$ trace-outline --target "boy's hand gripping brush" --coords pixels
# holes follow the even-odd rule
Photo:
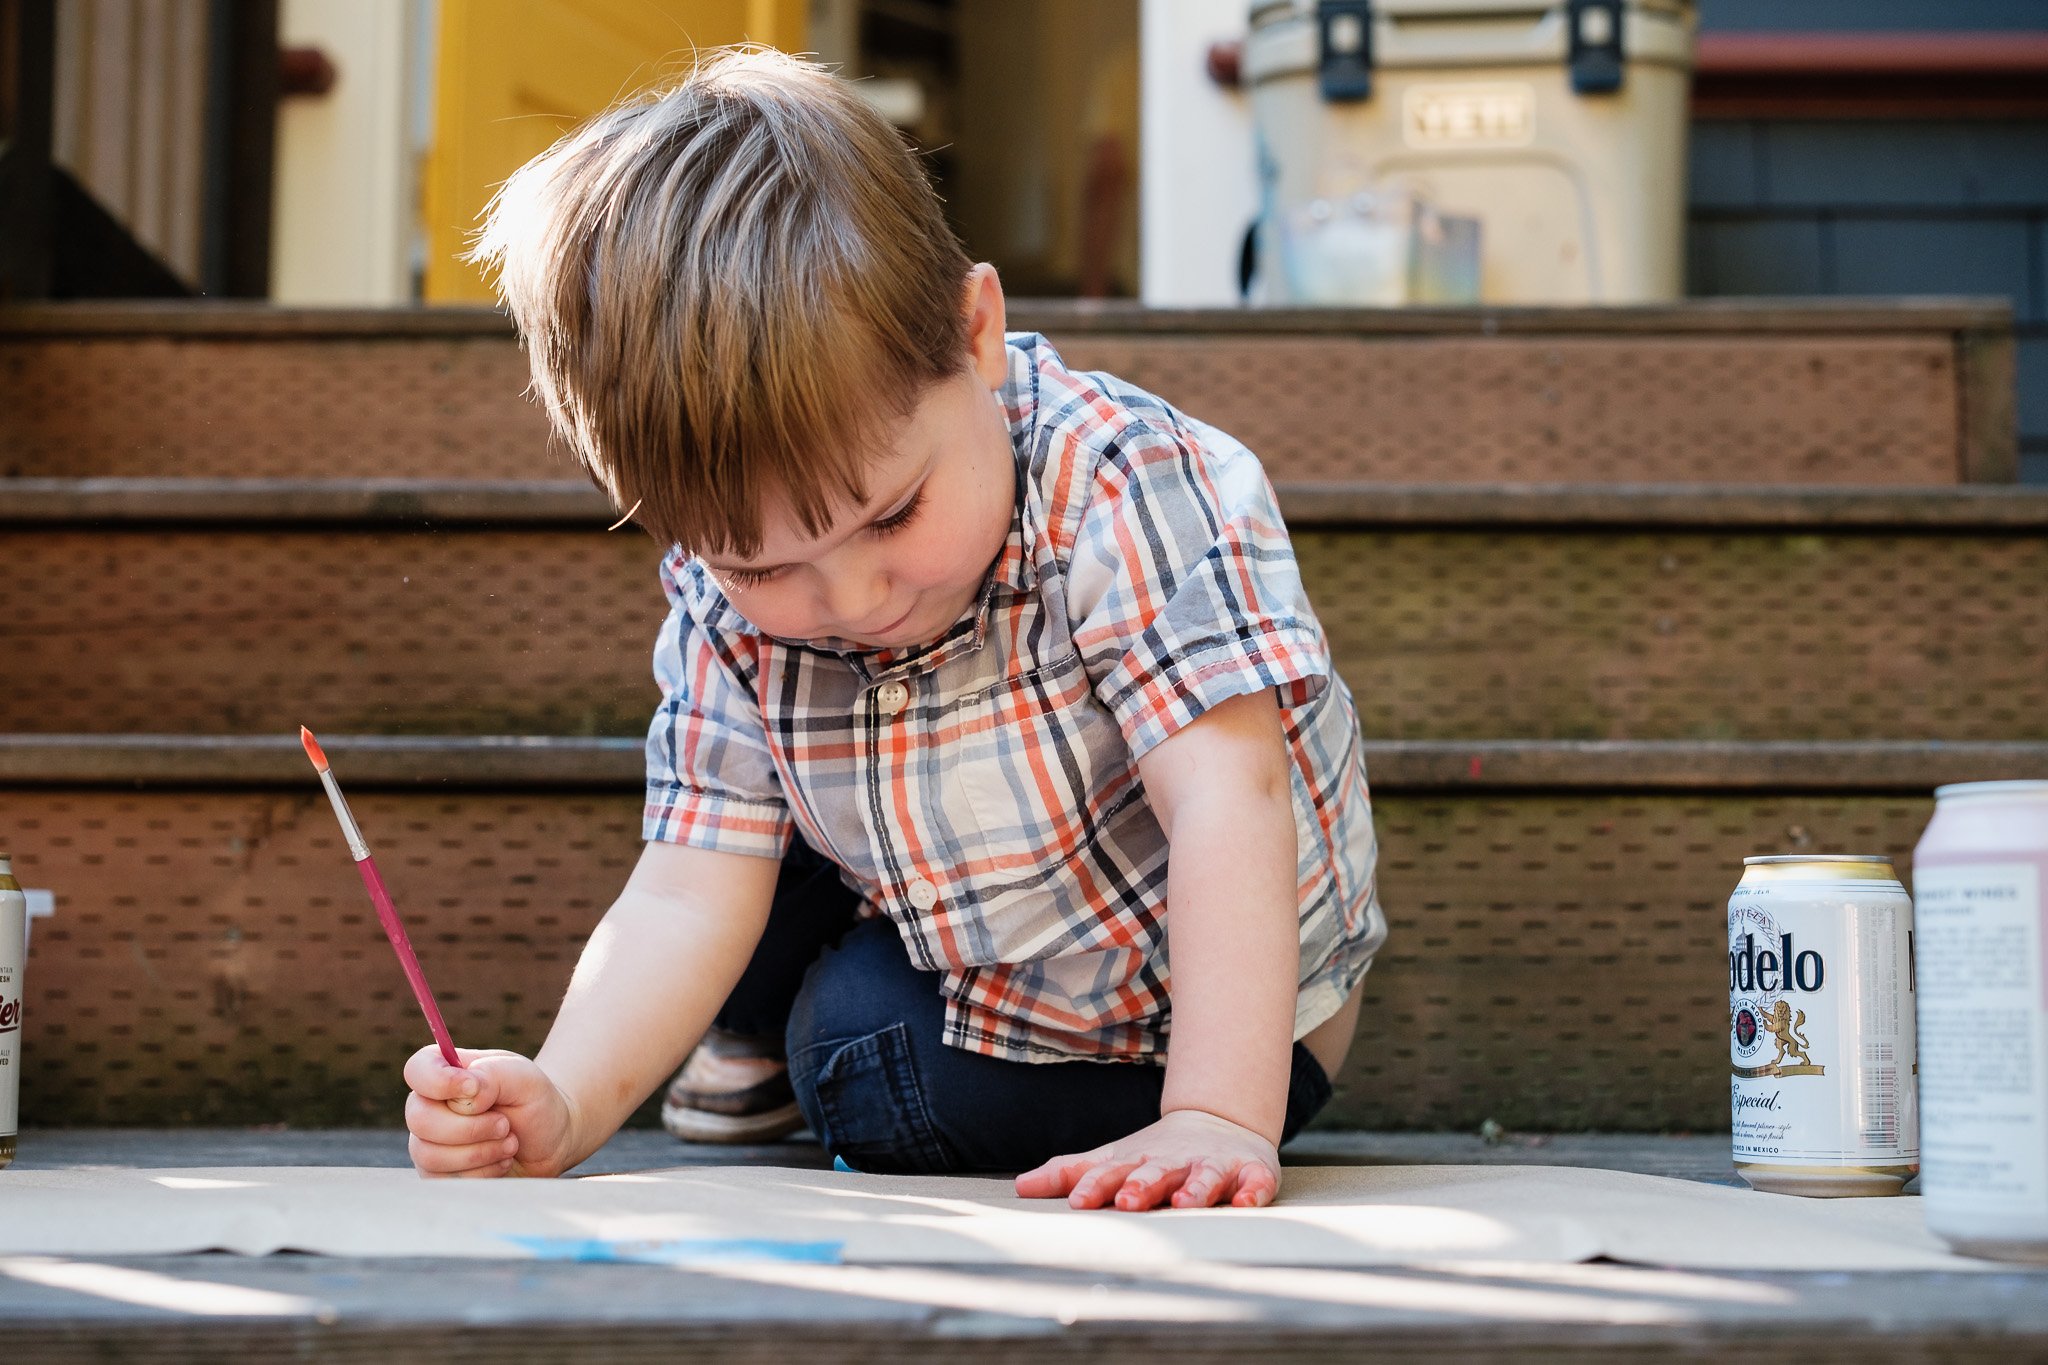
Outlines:
[[[322,749],[310,731],[301,726],[301,740],[307,754],[316,769],[335,812],[359,872],[373,902],[382,925],[443,1056],[450,1068],[463,1067],[441,1014],[373,858],[341,792]]]

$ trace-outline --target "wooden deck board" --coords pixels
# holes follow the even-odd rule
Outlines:
[[[1488,1118],[1529,1129],[1655,1132],[1726,1125],[1727,998],[1714,969],[1725,949],[1725,899],[1745,853],[1814,849],[1891,854],[1905,877],[1938,780],[2048,771],[2043,746],[1505,745],[1370,748],[1389,940],[1365,986],[1360,1045],[1338,1079],[1331,1120],[1366,1129],[1470,1128]],[[41,1124],[377,1123],[393,1116],[392,1077],[425,1037],[294,736],[266,742],[163,740],[187,768],[144,767],[145,746],[117,738],[95,748],[99,779],[28,787],[29,767],[0,763],[0,814],[23,884],[56,892],[57,916],[38,925],[28,970],[23,1112]],[[471,769],[434,743],[324,736],[398,899],[457,1038],[526,1050],[537,1046],[591,928],[625,879],[641,846],[636,744],[553,741],[547,767],[479,743]],[[562,786],[581,749],[618,767],[605,788]],[[34,737],[0,738],[0,758],[26,756]],[[1860,786],[1865,767],[1900,789]]]
[[[1584,307],[1524,306],[1275,309],[1150,307],[1134,303],[1028,299],[1011,300],[1007,319],[1012,330],[1175,333],[1193,331],[1248,333],[1313,332],[1368,335],[1609,333],[1800,334],[1815,332],[1969,330],[2011,326],[2011,304],[2003,298],[1929,295],[1889,297],[1690,298],[1682,303]],[[448,336],[510,339],[515,335],[509,317],[495,308],[463,306],[408,308],[290,307],[236,300],[159,302],[124,300],[21,304],[0,308],[0,335],[32,336],[371,337]]]
[[[1280,480],[1275,493],[1292,528],[1695,529],[1742,531],[2040,532],[2048,527],[2048,489],[1989,485],[1824,488],[1770,485],[1429,483]],[[356,479],[104,477],[0,479],[0,529],[166,526],[347,528],[357,530],[430,527],[577,528],[594,531],[617,520],[615,510],[598,490],[581,480]]]
[[[1896,485],[2011,480],[2015,469],[2010,308],[1988,300],[1718,301],[1639,309],[1191,310],[1019,303],[1012,327],[1046,332],[1075,370],[1104,370],[1186,408],[1249,444],[1275,479],[1356,478],[1474,482],[1574,480]],[[530,374],[507,320],[493,311],[82,307],[0,308],[0,407],[9,417],[0,476],[164,475],[566,477],[574,467],[526,392]]]
[[[1900,740],[1547,740],[1509,739],[1366,740],[1363,747],[1375,793],[1670,792],[1703,796],[1749,792],[1890,793],[1919,795],[1948,782],[2031,778],[2048,767],[2048,742]],[[322,733],[322,744],[348,771],[350,790],[639,791],[644,779],[643,739],[529,735],[427,736]],[[281,788],[303,794],[309,776],[296,734],[208,735],[125,733],[0,734],[0,782],[8,786],[222,791]]]
[[[2048,681],[2038,665],[2048,617],[2048,489],[1867,490],[1281,487],[1300,575],[1369,735],[1376,739],[2048,740]],[[660,552],[636,531],[607,534],[604,500],[579,485],[124,481],[0,483],[0,641],[9,661],[0,732],[292,733],[303,722],[325,733],[641,735],[658,700],[647,655],[666,606],[655,578]]]

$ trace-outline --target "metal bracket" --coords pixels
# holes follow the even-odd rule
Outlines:
[[[1625,58],[1623,44],[1624,0],[1568,0],[1567,11],[1568,35],[1568,61],[1572,88],[1579,94],[1604,94],[1618,92],[1623,84]]]
[[[1319,44],[1319,80],[1323,99],[1333,102],[1353,102],[1367,99],[1372,93],[1372,0],[1318,0],[1317,13]]]

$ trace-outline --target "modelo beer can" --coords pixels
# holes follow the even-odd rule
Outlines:
[[[1926,1152],[1922,1190],[1928,1227],[1962,1253],[1996,1258],[2048,1262],[2048,924],[2044,924],[2044,892],[2048,892],[2048,781],[1964,783],[1937,789],[1936,810],[1915,852],[1914,881],[1921,914],[1916,944]]]
[[[1918,1168],[1912,944],[1913,907],[1888,858],[1852,856],[1751,856],[1728,907],[1734,1169],[1755,1189],[1779,1193],[1829,1197],[1897,1194]]]
[[[12,872],[10,855],[0,852],[0,1168],[9,1165],[14,1158],[18,1129],[21,1025],[23,1006],[23,984],[26,950],[26,899]]]

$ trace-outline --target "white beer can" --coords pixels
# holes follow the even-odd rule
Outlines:
[[[1927,1157],[1922,1185],[1928,1226],[1960,1252],[1992,1258],[2048,1262],[2048,923],[2044,923],[2044,892],[2048,892],[2048,781],[1965,783],[1938,788],[1936,810],[1915,852],[1914,877],[1921,918],[1917,938],[1920,1040],[1928,1064],[1923,1082]]]
[[[1832,855],[1750,857],[1728,906],[1734,1166],[1756,1190],[1829,1197],[1897,1194],[1918,1169],[1918,1143],[1912,953],[1913,907],[1888,858]]]
[[[26,898],[12,874],[10,855],[0,852],[0,1168],[9,1165],[14,1158],[18,1128],[21,1026],[26,945]]]

